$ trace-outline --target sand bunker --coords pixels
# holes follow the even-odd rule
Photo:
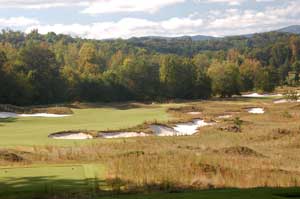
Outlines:
[[[257,98],[272,97],[280,97],[284,95],[280,94],[265,94],[251,93],[253,94],[248,94],[242,95],[242,97],[251,98]]]
[[[178,132],[176,131],[172,128],[166,127],[167,126],[157,125],[150,125],[150,128],[153,132],[154,130],[155,135],[160,136],[177,136]]]
[[[8,112],[0,112],[0,118],[4,119],[5,118],[9,118],[26,117],[41,117],[52,118],[67,117],[71,115],[64,115],[54,114],[44,113],[28,114],[19,114]]]
[[[34,114],[20,114],[17,116],[22,117],[43,117],[52,118],[67,117],[71,115],[63,115],[55,114],[41,113],[38,113]]]
[[[68,132],[64,132],[51,134],[51,135],[48,137],[53,139],[72,140],[84,140],[98,138],[112,139],[115,138],[121,138],[140,137],[145,137],[150,135],[144,133],[128,132],[118,132],[104,133],[100,134],[94,132],[93,134],[95,134],[95,138],[91,133],[86,132],[88,131],[82,132],[70,131]],[[98,136],[96,135],[98,134]]]
[[[174,128],[175,131],[177,131],[183,135],[191,135],[196,133],[198,128],[210,125],[213,125],[210,123],[208,123],[203,120],[194,120],[193,122],[187,123],[176,124],[176,126]]]
[[[162,125],[150,125],[150,128],[153,132],[154,130],[155,135],[160,136],[179,136],[192,135],[196,133],[197,133],[198,128],[206,126],[213,125],[213,123],[208,123],[203,120],[194,120],[191,122],[186,123],[182,123],[176,124],[174,128],[164,126]]]
[[[200,112],[189,112],[186,114],[193,115],[198,115],[202,113]]]
[[[262,108],[252,108],[248,110],[249,113],[256,114],[264,114],[265,112],[266,111]]]
[[[144,137],[150,136],[152,135],[141,132],[140,133],[136,132],[112,132],[104,133],[96,132],[90,133],[87,131],[68,131],[66,132],[55,133],[50,135],[49,134],[49,138],[55,139],[76,140],[82,140],[98,138],[111,139],[121,138]],[[191,122],[183,123],[179,123],[177,124],[173,127],[169,127],[161,125],[151,125],[149,126],[152,131],[154,131],[154,135],[157,136],[179,136],[192,135],[196,133],[197,133],[198,128],[206,126],[213,125],[213,123],[208,123],[203,120],[202,120],[196,119],[198,120],[194,120]]]
[[[7,112],[0,112],[0,118],[2,119],[11,118],[15,118],[19,115],[18,114]]]
[[[58,134],[53,134],[48,137],[50,138],[57,139],[74,140],[80,140],[93,139],[93,136],[89,134],[85,133],[56,133]]]
[[[99,137],[107,139],[124,138],[139,137],[144,137],[149,136],[149,135],[142,132],[141,133],[133,132],[112,132],[110,133],[105,133],[101,134],[101,136]]]
[[[219,119],[228,119],[234,116],[230,115],[222,115],[220,116],[216,117]]]
[[[300,100],[291,100],[285,99],[282,99],[274,101],[275,104],[288,103],[295,103],[300,102]]]

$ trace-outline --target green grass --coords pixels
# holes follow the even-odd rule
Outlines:
[[[111,108],[74,109],[74,115],[62,118],[36,118],[32,117],[26,118],[19,118],[15,120],[0,122],[0,147],[42,145],[69,145],[83,143],[92,141],[81,141],[57,140],[49,139],[48,135],[55,132],[70,130],[114,130],[124,128],[132,127],[147,121],[157,120],[162,121],[168,120],[170,117],[166,112],[166,107],[160,107],[154,108],[148,107],[143,108],[135,108],[126,110],[122,110]]]
[[[45,145],[52,145],[33,148],[39,156],[28,156],[28,168],[17,168],[17,165],[23,167],[25,163],[14,163],[6,168],[0,168],[0,199],[33,198],[41,198],[45,196],[56,194],[68,194],[68,189],[77,191],[83,188],[89,188],[81,193],[90,193],[94,197],[77,197],[77,199],[98,198],[95,194],[96,186],[102,191],[111,191],[113,184],[109,184],[110,180],[120,180],[128,185],[121,188],[136,191],[132,187],[138,186],[136,190],[146,194],[159,189],[152,189],[151,185],[167,190],[161,182],[167,180],[179,186],[171,187],[172,191],[179,187],[190,187],[191,182],[195,182],[192,187],[200,189],[211,187],[225,188],[238,187],[242,188],[267,186],[274,187],[280,186],[285,187],[299,186],[299,159],[297,155],[299,151],[299,108],[294,104],[275,105],[270,99],[236,99],[224,101],[214,101],[188,102],[180,104],[169,104],[127,109],[108,108],[74,109],[74,116],[64,118],[20,118],[16,120],[12,119],[0,121],[0,145],[23,150],[16,146]],[[219,126],[226,127],[233,122],[225,120],[214,126],[202,128],[200,133],[194,136],[180,137],[150,137],[143,139],[132,139],[116,141],[98,139],[91,141],[52,140],[46,137],[51,133],[60,131],[84,129],[91,130],[113,130],[135,126],[146,121],[175,119],[166,113],[166,108],[181,106],[189,106],[193,105],[203,109],[203,117],[214,118],[227,112],[242,111],[234,114],[246,122],[242,126],[243,132],[238,134],[219,130]],[[144,195],[140,194],[99,197],[106,199],[118,198],[123,199],[227,199],[269,199],[300,198],[300,190],[295,188],[285,189],[275,189],[262,188],[258,189],[231,189],[184,192],[168,193],[155,193]],[[218,150],[229,147],[234,147],[245,146],[265,156],[265,158],[253,156],[219,153]],[[262,115],[256,115],[247,113],[246,107],[264,107],[267,112]],[[186,114],[169,112],[177,119],[185,119]],[[52,165],[59,163],[71,163],[79,165]],[[46,160],[50,165],[36,165]],[[204,166],[209,166],[214,172],[206,171]],[[289,113],[289,118],[282,116],[285,111]],[[102,162],[105,166],[105,176],[103,166],[96,164]],[[98,163],[82,165],[93,161]],[[68,195],[64,199],[75,198]],[[203,186],[196,183],[203,182]],[[279,132],[287,132],[285,135]],[[96,177],[99,181],[95,182]]]
[[[106,183],[103,181],[104,177],[104,169],[103,165],[97,164],[81,164],[76,165],[54,165],[50,166],[42,165],[36,165],[26,168],[27,167],[19,168],[6,168],[4,167],[0,168],[0,198],[6,199],[27,198],[41,198],[53,195],[66,195],[66,199],[73,198],[68,193],[80,193],[85,196],[81,199],[91,198],[100,199],[254,199],[269,199],[300,198],[300,188],[294,188],[277,189],[267,188],[245,189],[217,189],[198,191],[194,191],[162,193],[140,194],[131,194],[107,196],[97,196],[97,192],[92,192],[94,185],[99,186],[100,183]],[[87,194],[91,194],[87,198]]]
[[[42,193],[44,194],[51,193],[59,191],[65,191],[84,190],[93,188],[93,181],[94,183],[96,178],[98,182],[104,178],[104,169],[103,165],[97,164],[85,164],[81,165],[55,165],[51,166],[43,165],[37,165],[26,168],[27,167],[19,168],[0,168],[0,198],[12,195],[10,196],[14,197],[19,195],[15,193],[30,195],[38,193]]]

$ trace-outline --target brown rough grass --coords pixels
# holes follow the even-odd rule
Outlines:
[[[232,187],[246,188],[253,187],[283,187],[300,186],[300,113],[295,104],[273,104],[271,99],[259,100],[241,100],[190,102],[185,105],[201,107],[201,111],[205,119],[217,120],[216,116],[230,113],[244,121],[241,134],[221,131],[218,127],[232,124],[232,119],[220,120],[217,125],[201,128],[196,136],[172,137],[154,137],[110,140],[106,142],[96,143],[74,147],[62,147],[54,146],[21,148],[31,154],[22,156],[34,163],[42,163],[46,162],[50,164],[76,162],[97,162],[105,164],[107,168],[107,183],[115,190],[145,190],[179,188],[191,188],[189,189]],[[180,120],[190,119],[194,117],[184,113],[192,108],[179,108],[170,110]],[[250,114],[244,109],[248,107],[264,107],[267,111],[262,115]]]

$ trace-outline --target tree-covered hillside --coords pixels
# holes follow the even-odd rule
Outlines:
[[[299,84],[300,62],[300,36],[284,33],[274,32],[244,36],[230,37],[198,41],[194,41],[188,37],[169,39],[151,37],[139,38],[134,38],[127,40],[91,40],[75,38],[65,35],[57,35],[53,32],[43,36],[36,31],[27,34],[10,31],[3,31],[0,35],[0,103],[5,103],[21,105],[36,104],[44,104],[71,101],[105,101],[103,102],[134,100],[163,100],[177,98],[189,99],[202,98],[208,98],[213,95],[218,95],[225,97],[245,91],[255,90],[264,91],[272,91],[276,85],[295,85]]]

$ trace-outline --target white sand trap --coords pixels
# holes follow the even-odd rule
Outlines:
[[[208,123],[203,120],[194,120],[193,122],[187,123],[176,124],[176,127],[175,125],[174,130],[180,133],[179,135],[192,135],[196,133],[197,133],[197,129],[201,127],[212,125],[212,123]]]
[[[288,103],[295,103],[300,102],[300,100],[295,101],[297,100],[295,100],[282,99],[274,101],[275,104]]]
[[[144,137],[149,136],[149,135],[142,132],[141,133],[133,132],[113,132],[111,133],[104,133],[100,136],[103,138],[107,139],[122,138],[140,137]]]
[[[71,115],[63,115],[55,114],[41,113],[37,113],[35,114],[19,114],[18,117],[41,117],[52,118],[67,117]]]
[[[287,103],[291,101],[286,99],[285,99],[282,99],[274,101],[274,105],[275,104]]]
[[[67,117],[71,115],[64,115],[52,114],[44,113],[28,114],[18,114],[10,112],[0,112],[0,118],[9,118],[26,117],[41,117],[52,118]]]
[[[93,139],[93,136],[85,133],[60,133],[62,134],[57,134],[51,135],[48,137],[55,139],[73,140],[80,140]]]
[[[189,112],[186,114],[193,115],[198,115],[202,113],[200,112]]]
[[[7,112],[0,112],[0,118],[2,119],[11,118],[15,118],[19,115],[18,114]]]
[[[157,125],[150,125],[150,128],[153,132],[154,130],[155,135],[160,136],[176,136],[178,132],[176,131],[172,128],[166,127],[167,126]]]
[[[242,95],[242,97],[251,98],[256,98],[271,97],[280,97],[284,95],[280,94],[265,94],[251,93],[252,94],[248,94]]]
[[[264,114],[265,112],[266,111],[262,108],[251,108],[253,109],[249,109],[248,112],[254,114]]]
[[[228,119],[234,117],[231,115],[221,115],[223,116],[219,116],[216,118],[221,119]]]
[[[176,126],[172,128],[160,125],[151,125],[150,127],[154,132],[157,136],[179,136],[192,135],[196,133],[197,133],[198,128],[206,126],[213,125],[213,123],[208,123],[203,120],[194,120],[194,121],[187,123],[181,123],[174,125]]]

